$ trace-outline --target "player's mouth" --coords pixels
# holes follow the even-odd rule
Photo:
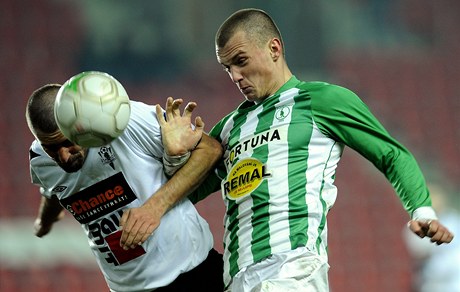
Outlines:
[[[66,162],[62,162],[58,161],[58,165],[65,171],[69,173],[75,172],[81,169],[86,159],[87,153],[87,149],[83,149],[78,152],[73,154],[72,154]]]
[[[245,95],[247,95],[251,93],[252,92],[252,88],[251,86],[247,86],[245,87],[240,87],[240,91]]]

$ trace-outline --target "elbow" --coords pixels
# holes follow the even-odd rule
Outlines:
[[[224,152],[223,149],[222,145],[216,140],[212,138],[210,138],[212,141],[212,145],[210,150],[211,152],[211,154],[214,158],[216,162],[220,160]]]
[[[214,163],[218,162],[221,158],[224,152],[221,144],[215,139],[204,134],[201,142],[205,144],[206,146],[205,148],[207,157],[211,159]]]

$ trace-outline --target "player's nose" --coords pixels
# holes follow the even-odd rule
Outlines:
[[[67,147],[60,147],[58,151],[58,156],[61,163],[66,163],[69,159],[71,155],[71,153]]]
[[[243,79],[242,74],[240,73],[238,69],[234,68],[232,68],[229,72],[230,77],[233,82],[236,83],[237,83]]]

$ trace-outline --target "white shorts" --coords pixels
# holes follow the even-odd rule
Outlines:
[[[292,291],[299,292],[329,292],[328,275],[329,266],[326,258],[313,253],[304,247],[300,247],[294,250],[273,255],[263,260],[242,269],[234,276],[226,292],[269,292],[267,291],[280,292]]]

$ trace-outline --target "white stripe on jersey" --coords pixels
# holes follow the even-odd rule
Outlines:
[[[318,229],[321,222],[321,217],[326,215],[328,209],[332,206],[335,201],[337,193],[332,178],[334,172],[342,151],[339,144],[325,136],[319,129],[313,120],[313,126],[311,140],[316,142],[308,144],[308,151],[309,153],[307,163],[308,167],[306,171],[306,201],[308,208],[308,240],[306,246],[311,250],[315,250],[318,237],[325,236],[325,229],[320,235]],[[322,245],[317,252],[324,255],[326,254],[325,238],[323,238]],[[323,207],[322,200],[326,200],[326,207]],[[330,149],[330,151],[325,151],[325,149]]]
[[[267,165],[269,165],[269,171],[272,172],[272,177],[268,181],[268,186],[270,197],[269,211],[270,217],[268,222],[270,235],[269,237],[272,254],[291,249],[290,236],[289,216],[288,212],[282,212],[281,210],[289,210],[289,196],[288,167],[287,161],[289,160],[289,148],[286,132],[286,137],[277,143],[268,143],[268,156]],[[288,107],[291,114],[294,102],[293,97],[297,95],[298,88],[281,93],[280,100],[275,106],[277,108],[283,107]],[[279,128],[280,130],[289,126],[292,115],[288,114],[283,120],[273,119],[272,128],[276,128],[282,123],[286,125]],[[277,197],[272,195],[277,193]]]
[[[237,262],[239,267],[245,266],[248,262],[243,262],[243,260],[252,259],[252,250],[245,248],[241,248],[247,245],[247,243],[252,241],[253,226],[251,221],[252,215],[244,214],[244,216],[239,215],[240,220],[238,224],[239,228],[237,232],[238,242],[238,260]],[[250,112],[247,116],[246,122],[240,129],[240,137],[247,137],[252,135],[255,133],[258,123],[250,122],[248,123],[247,121],[253,121],[258,119],[257,116],[264,108],[261,106],[255,110]],[[245,210],[247,213],[252,212],[253,201],[251,196],[249,196],[244,198],[244,203],[238,203],[238,214],[242,214]],[[252,148],[246,151],[240,155],[239,159],[244,159],[252,156],[253,150]]]
[[[224,126],[223,130],[222,130],[220,139],[222,140],[221,145],[228,145],[228,139],[231,135],[222,135],[225,133],[229,133],[232,128],[233,128],[234,122],[233,118],[234,114],[227,121]],[[230,281],[231,277],[229,272],[230,270],[229,258],[230,254],[225,252],[223,256],[224,268],[224,272],[223,276],[224,280],[224,283],[228,283]],[[230,243],[230,236],[228,236],[228,230],[229,229],[225,228],[223,239],[224,246],[228,246]],[[229,201],[225,199],[225,194],[221,191],[222,199],[226,206],[226,210],[228,210]],[[224,226],[229,226],[229,217],[224,215]],[[224,158],[228,156],[227,154],[224,154]],[[229,151],[228,149],[225,151]]]

